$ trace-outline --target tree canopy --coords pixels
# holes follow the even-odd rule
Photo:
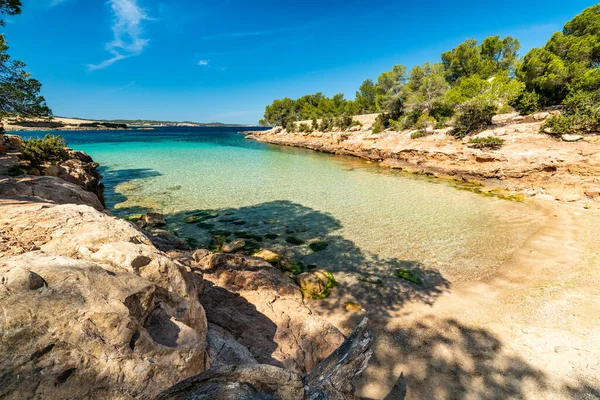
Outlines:
[[[9,15],[16,15],[21,13],[21,0],[0,0],[0,15],[4,14]],[[4,20],[0,19],[0,26],[4,26]]]
[[[520,42],[514,37],[489,36],[480,42],[472,38],[441,54],[440,61],[414,66],[409,73],[404,65],[394,65],[391,70],[381,73],[376,82],[367,78],[358,89],[354,100],[346,100],[342,93],[329,98],[320,93],[304,96],[294,101],[290,99],[278,100],[266,108],[264,124],[285,126],[285,122],[379,112],[383,114],[377,122],[377,131],[390,127],[401,129],[435,125],[441,128],[445,123],[463,124],[460,135],[473,127],[482,126],[494,113],[518,111],[528,113],[545,106],[562,105],[569,120],[559,122],[568,130],[589,130],[600,129],[600,31],[600,3],[585,10],[566,24],[561,32],[555,33],[543,47],[533,49],[523,58],[519,57]]]

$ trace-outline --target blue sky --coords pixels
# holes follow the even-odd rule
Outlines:
[[[397,63],[410,67],[426,61],[438,61],[440,53],[471,37],[478,39],[497,34],[515,36],[521,41],[524,51],[544,44],[553,32],[560,30],[566,21],[596,2],[577,0],[526,0],[517,4],[483,0],[447,1],[369,1],[313,0],[289,2],[266,0],[241,1],[237,0],[23,0],[23,15],[8,18],[4,32],[11,48],[11,55],[26,62],[31,73],[43,83],[43,94],[56,115],[103,119],[125,118],[129,119],[186,120],[202,122],[257,123],[266,107],[274,98],[295,97],[320,91],[328,95],[343,92],[350,99],[365,78],[374,78]]]

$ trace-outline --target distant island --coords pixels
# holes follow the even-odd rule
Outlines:
[[[92,120],[79,118],[61,117],[56,117],[15,117],[2,120],[3,127],[7,131],[51,130],[56,131],[87,130],[112,130],[127,129],[131,127],[232,127],[245,127],[254,125],[228,124],[218,122],[200,123],[186,121],[180,122],[174,121],[138,120]]]

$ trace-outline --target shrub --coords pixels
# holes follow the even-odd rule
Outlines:
[[[431,134],[421,130],[420,130],[413,132],[411,135],[411,139],[417,139],[425,137],[430,135]]]
[[[481,138],[473,138],[469,140],[469,145],[474,148],[481,149],[487,149],[485,148],[494,149],[498,149],[504,145],[504,140],[500,138],[494,137],[485,137]]]
[[[391,117],[390,114],[384,113],[380,113],[377,117],[375,122],[373,126],[373,132],[374,134],[382,132],[384,130],[390,126]]]
[[[487,104],[467,103],[462,106],[460,111],[456,118],[455,128],[452,134],[458,138],[463,138],[470,133],[488,126],[492,124],[492,118],[496,113],[497,107]]]
[[[335,125],[339,127],[342,130],[346,130],[352,126],[353,124],[353,117],[350,115],[345,115],[338,117],[335,122]]]
[[[320,128],[319,126],[320,131],[325,132],[330,130],[334,127],[335,123],[334,119],[331,117],[323,117],[321,121]]]
[[[416,129],[423,130],[431,129],[436,125],[437,121],[433,117],[424,114],[420,116],[419,117],[414,125]]]
[[[310,125],[309,125],[305,123],[302,123],[297,126],[297,131],[300,132],[310,133],[313,131]]]
[[[540,97],[537,93],[525,90],[522,90],[517,97],[510,101],[509,105],[522,114],[528,115],[540,109]]]
[[[66,141],[60,136],[47,135],[42,138],[35,139],[33,138],[23,140],[20,148],[23,159],[29,161],[32,167],[38,167],[45,163],[57,163],[62,161],[66,161],[69,157],[66,148]]]
[[[311,127],[313,131],[318,131],[319,129],[319,125],[317,119],[314,119],[313,118],[312,123]]]
[[[573,127],[573,122],[571,117],[564,115],[557,116],[553,116],[546,120],[544,124],[541,126],[540,131],[541,133],[545,133],[551,136],[560,137],[565,134],[569,134],[574,132],[575,130]]]

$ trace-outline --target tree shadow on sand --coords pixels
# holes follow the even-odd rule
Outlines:
[[[395,258],[384,258],[363,251],[353,242],[337,233],[342,227],[341,223],[331,215],[288,201],[274,201],[246,207],[209,210],[194,210],[168,215],[169,226],[181,237],[192,238],[202,247],[210,248],[215,245],[215,235],[220,240],[231,241],[241,237],[252,246],[245,252],[250,255],[258,249],[270,249],[296,262],[306,271],[317,268],[324,268],[333,273],[339,281],[336,297],[351,293],[360,296],[363,301],[382,305],[385,309],[399,310],[406,302],[434,303],[436,299],[450,288],[450,284],[439,271],[414,260],[403,260]],[[398,269],[408,270],[420,279],[423,284],[415,284],[393,275]],[[325,243],[325,248],[317,251],[310,246],[315,243]],[[339,311],[343,305],[335,304],[335,311]]]
[[[241,237],[254,244],[245,254],[250,254],[259,249],[269,249],[299,262],[305,270],[325,268],[334,274],[339,284],[328,299],[316,301],[306,300],[323,317],[338,317],[339,327],[346,332],[351,331],[365,315],[369,317],[375,334],[375,351],[368,368],[357,384],[359,391],[366,394],[374,383],[378,386],[378,398],[393,399],[481,399],[485,400],[522,399],[542,393],[556,393],[557,388],[567,398],[597,399],[598,389],[588,382],[568,387],[552,380],[509,348],[492,331],[476,326],[467,326],[455,319],[437,317],[425,314],[417,319],[409,306],[432,305],[451,288],[450,282],[436,269],[417,261],[383,257],[364,251],[340,234],[341,223],[331,215],[287,201],[275,201],[246,207],[205,210],[193,210],[167,215],[169,227],[181,237],[189,237],[208,248],[216,235],[227,242]],[[359,300],[366,312],[349,313],[344,310],[344,303],[349,299]],[[407,270],[421,281],[417,284],[393,275],[398,270]],[[314,251],[309,245],[315,242],[328,243],[325,249]]]

